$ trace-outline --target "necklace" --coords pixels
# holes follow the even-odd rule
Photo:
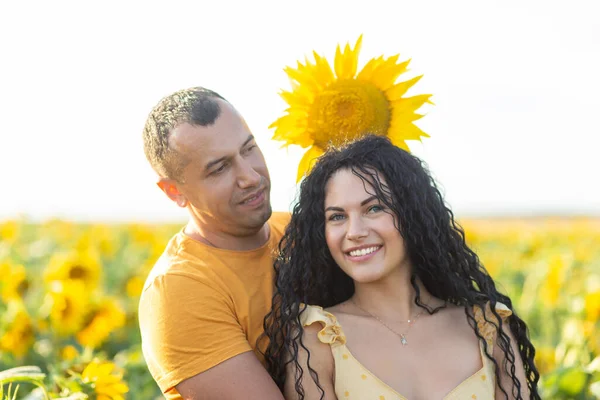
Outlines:
[[[423,313],[424,309],[422,309],[414,316],[410,319],[407,320],[408,326],[405,332],[401,333],[398,332],[392,328],[377,316],[359,306],[351,297],[351,302],[358,308],[369,315],[380,323],[389,330],[396,335],[400,337],[402,346],[406,346],[408,343],[406,337],[410,329],[416,322],[421,314]]]

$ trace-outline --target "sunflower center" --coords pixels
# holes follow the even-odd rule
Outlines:
[[[389,127],[390,119],[390,105],[384,93],[374,85],[368,82],[359,81],[352,79],[346,79],[332,83],[316,97],[310,110],[308,121],[308,130],[316,145],[324,149],[332,145],[337,146],[356,139],[367,133],[379,135],[385,135]]]
[[[22,280],[18,285],[16,289],[17,293],[22,297],[24,297],[29,289],[30,285],[28,281],[26,280]]]
[[[74,265],[69,271],[69,278],[71,279],[75,279],[75,280],[79,279],[84,280],[87,276],[87,272],[86,268],[80,265]]]
[[[64,320],[68,319],[72,317],[74,313],[74,307],[71,299],[66,298],[64,304],[64,306],[61,311],[60,316],[61,314],[61,319]]]

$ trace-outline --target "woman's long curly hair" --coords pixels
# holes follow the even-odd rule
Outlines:
[[[474,305],[484,307],[489,301],[491,312],[484,312],[485,319],[497,327],[499,346],[507,356],[503,367],[513,379],[512,389],[501,388],[508,399],[510,391],[515,399],[521,399],[521,383],[515,375],[516,356],[512,349],[509,336],[502,330],[503,323],[494,306],[500,301],[512,310],[511,298],[500,293],[476,255],[466,244],[463,230],[455,220],[452,211],[446,206],[442,196],[424,164],[416,157],[392,144],[386,137],[368,136],[341,149],[332,149],[319,159],[311,172],[301,184],[299,198],[293,209],[291,220],[279,245],[279,256],[275,262],[276,278],[276,289],[271,310],[264,320],[265,335],[270,339],[265,354],[268,371],[283,391],[287,368],[295,368],[295,388],[301,400],[305,397],[301,382],[304,372],[298,361],[299,346],[308,351],[302,341],[303,330],[300,317],[307,304],[329,307],[348,300],[354,294],[354,282],[336,264],[326,244],[324,203],[327,183],[334,173],[342,169],[350,170],[363,180],[366,189],[376,196],[395,215],[396,225],[402,235],[412,267],[411,283],[416,292],[415,303],[433,313],[420,301],[419,280],[432,295],[447,302],[464,308],[469,322],[478,338],[485,341],[471,312]],[[534,364],[535,349],[528,337],[526,324],[514,313],[506,320],[517,342],[532,400],[540,398],[537,388],[539,374]],[[324,395],[317,374],[308,363],[308,372]],[[486,355],[496,366],[496,375],[498,383],[498,365],[486,345]]]

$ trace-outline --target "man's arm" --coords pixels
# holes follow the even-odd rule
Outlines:
[[[175,387],[185,400],[236,400],[240,399],[257,400],[283,400],[283,397],[276,384],[256,357],[254,353],[250,351],[231,358],[202,373],[196,375],[182,382]]]
[[[142,295],[139,312],[141,333],[145,359],[154,378],[163,392],[171,394],[176,390],[186,399],[283,399],[277,387],[255,355],[238,320],[228,296],[214,289],[202,280],[185,276],[173,274],[156,278]]]

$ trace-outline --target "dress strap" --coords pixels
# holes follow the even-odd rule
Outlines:
[[[318,321],[322,325],[322,329],[318,332],[318,339],[323,343],[334,345],[341,345],[346,343],[346,338],[339,323],[334,315],[326,311],[321,306],[309,306],[299,315],[303,326],[309,326]]]
[[[488,351],[491,352],[497,335],[497,330],[498,320],[491,310],[490,301],[485,306],[485,312],[482,307],[478,305],[474,306],[474,316],[479,332],[485,339],[488,347]],[[513,313],[505,304],[497,302],[495,308],[496,311],[504,323],[509,316]]]

